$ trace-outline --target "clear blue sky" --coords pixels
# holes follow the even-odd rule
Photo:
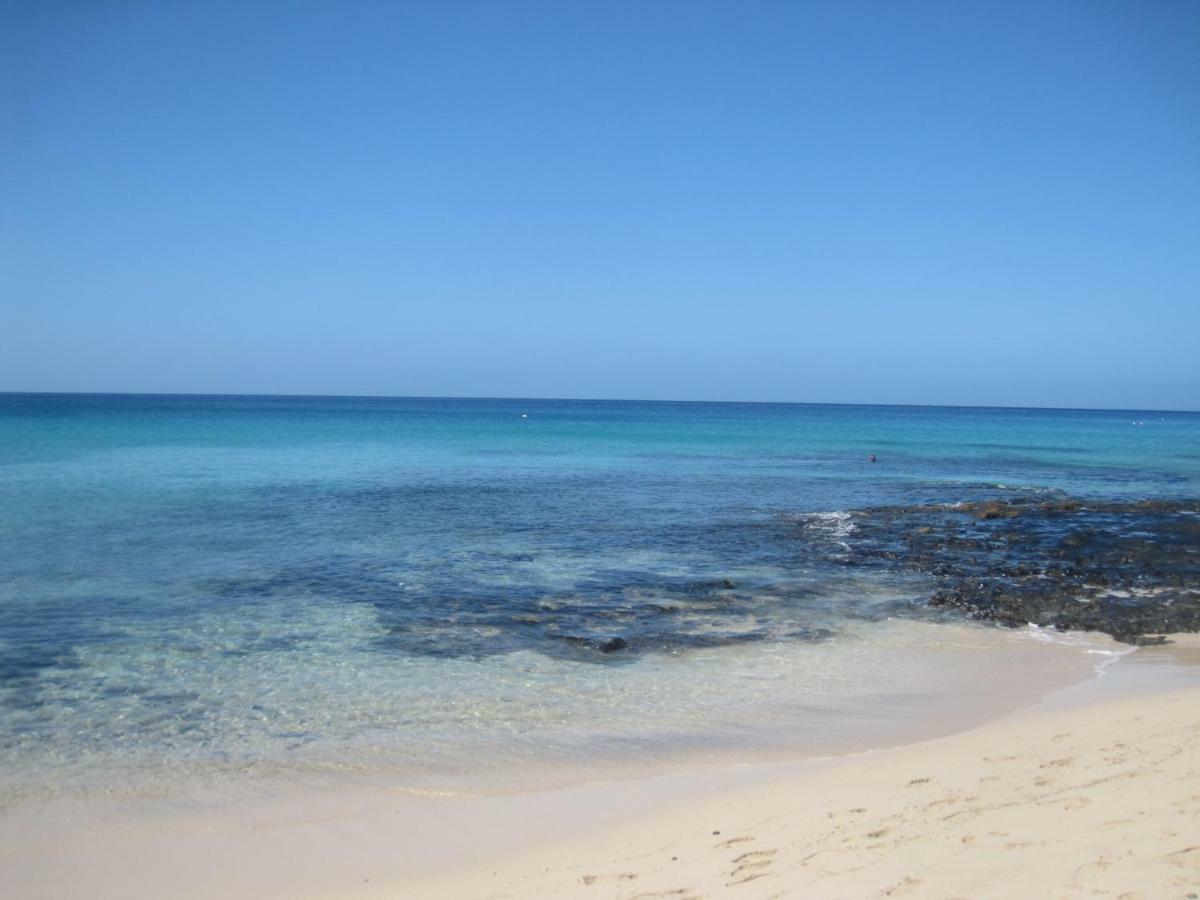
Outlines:
[[[1,0],[0,18],[0,390],[250,392],[660,398],[1200,408],[1200,2],[886,2],[306,3]]]

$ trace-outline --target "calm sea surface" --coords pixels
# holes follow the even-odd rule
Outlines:
[[[920,578],[841,568],[829,551],[851,526],[843,511],[867,506],[946,502],[1040,491],[1109,498],[1200,497],[1200,414],[853,406],[560,401],[0,394],[0,773],[7,788],[209,766],[240,770],[378,768],[428,777],[551,759],[638,755],[669,747],[751,744],[831,733],[839,720],[878,724],[921,697],[963,695],[997,677],[968,639],[938,641],[946,665],[932,672],[918,663],[931,634],[963,634],[925,609]]]

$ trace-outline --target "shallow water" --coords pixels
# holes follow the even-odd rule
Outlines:
[[[910,629],[889,620],[944,621],[925,607],[929,584],[918,575],[849,569],[837,558],[853,524],[846,511],[867,506],[951,502],[1041,491],[1105,498],[1200,497],[1200,414],[1174,413],[553,401],[0,395],[0,767],[11,791],[65,783],[130,783],[205,767],[233,771],[384,769],[427,783],[479,770],[673,753],[689,749],[837,742],[857,728],[895,727],[897,718],[991,690],[995,650],[931,648],[928,628]],[[1028,665],[1084,672],[1101,646],[1062,647],[1033,656],[1013,645]]]

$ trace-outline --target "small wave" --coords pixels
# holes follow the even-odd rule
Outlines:
[[[804,526],[808,530],[833,539],[844,539],[856,530],[852,515],[848,512],[842,511],[835,511],[831,512],[824,512],[808,513],[803,516]]]
[[[1122,645],[1114,646],[1099,646],[1106,642],[1092,634],[1081,632],[1066,632],[1029,623],[1025,631],[1033,640],[1081,649],[1088,655],[1100,658],[1095,662],[1094,669],[1097,676],[1103,676],[1108,667],[1136,650],[1135,646]]]
[[[838,558],[848,558],[851,548],[846,539],[857,529],[850,513],[845,511],[833,511],[831,512],[818,512],[803,514],[801,518],[806,534],[823,541],[827,541],[839,548]]]

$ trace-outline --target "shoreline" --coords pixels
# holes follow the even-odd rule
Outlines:
[[[101,756],[80,758],[67,767],[5,771],[0,784],[0,811],[15,804],[80,800],[210,806],[215,802],[238,803],[244,794],[319,792],[364,786],[419,795],[492,795],[569,787],[590,782],[648,778],[667,772],[838,755],[925,739],[973,727],[1030,704],[1048,692],[1087,680],[1134,649],[1100,634],[1063,634],[1031,628],[1011,629],[970,621],[938,622],[898,617],[847,625],[827,641],[762,643],[712,648],[680,656],[651,654],[619,668],[593,667],[555,674],[502,699],[515,706],[539,699],[539,690],[554,690],[568,676],[581,679],[575,689],[582,694],[589,685],[609,688],[591,719],[577,714],[527,736],[505,740],[502,728],[477,735],[467,756],[434,753],[428,746],[348,741],[285,757],[181,757]],[[506,678],[505,691],[529,675],[529,659],[517,655],[487,660],[487,672]],[[689,703],[682,714],[666,705],[618,702],[638,689]],[[446,741],[441,749],[462,750]]]
[[[753,830],[755,814],[782,821],[798,813],[778,798],[832,790],[831,783],[851,792],[866,770],[896,771],[942,755],[951,761],[979,740],[1008,741],[1030,723],[1072,720],[1090,735],[1113,735],[1103,720],[1119,707],[1160,708],[1164,704],[1200,711],[1200,638],[1184,635],[1177,643],[1137,650],[1081,684],[1060,689],[1021,710],[947,735],[864,752],[787,762],[723,763],[661,775],[499,795],[444,797],[359,785],[315,796],[297,795],[231,809],[192,810],[184,816],[147,802],[133,818],[80,820],[69,804],[38,823],[0,819],[0,889],[14,897],[103,896],[259,897],[410,896],[414,897],[561,896],[625,897],[660,890],[678,890],[708,884],[701,894],[725,889],[703,873],[714,852],[694,842],[713,835],[680,824],[725,810],[713,829],[735,838]],[[637,878],[604,880],[604,862],[621,867],[620,851],[633,837],[644,846],[680,847],[650,866],[639,856]],[[783,848],[772,845],[780,853],[770,872],[743,885],[744,896],[770,896],[757,889],[785,883]],[[814,827],[809,820],[785,822],[778,834],[795,842]],[[676,884],[680,861],[687,861],[684,883]],[[1074,748],[1081,760],[1091,745]],[[1182,754],[1195,763],[1200,752]]]
[[[1172,635],[1173,644],[1140,650],[1087,682],[1054,692],[1033,705],[981,726],[935,739],[829,758],[741,767],[751,778],[714,778],[687,800],[576,839],[550,842],[407,883],[368,886],[336,895],[362,898],[413,897],[508,898],[524,897],[691,898],[722,895],[736,887],[738,897],[1030,896],[1193,897],[1200,891],[1200,843],[1196,842],[1200,797],[1200,635]]]

